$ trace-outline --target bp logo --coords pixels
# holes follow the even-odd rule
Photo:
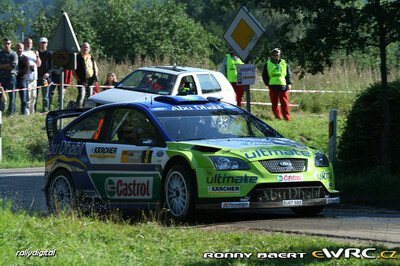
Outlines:
[[[116,192],[116,188],[115,183],[113,179],[108,178],[105,183],[105,190],[107,194],[107,196],[111,198],[115,196]]]

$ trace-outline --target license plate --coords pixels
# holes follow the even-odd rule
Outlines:
[[[283,205],[284,206],[302,206],[303,204],[302,200],[284,200],[282,201]]]

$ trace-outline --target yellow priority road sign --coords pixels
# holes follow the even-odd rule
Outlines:
[[[258,22],[248,11],[244,6],[238,12],[231,24],[228,28],[223,36],[225,40],[229,45],[243,61],[246,61],[251,51],[255,46],[257,42],[265,31],[264,29]]]

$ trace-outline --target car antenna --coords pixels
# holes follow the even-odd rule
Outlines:
[[[153,96],[151,96],[151,100],[150,103],[152,106],[153,102]]]

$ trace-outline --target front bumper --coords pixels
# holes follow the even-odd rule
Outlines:
[[[339,204],[340,202],[339,192],[330,193],[325,189],[323,185],[317,182],[313,182],[306,185],[298,183],[291,184],[284,187],[280,184],[262,184],[256,187],[245,197],[223,198],[218,199],[216,198],[208,199],[204,198],[198,199],[196,209],[246,209],[269,208],[283,208],[298,207],[321,206],[335,204]]]
[[[202,210],[223,209],[249,209],[272,208],[278,208],[301,207],[327,205],[340,204],[340,197],[328,197],[326,198],[305,199],[289,200],[285,200],[270,202],[253,202],[249,201],[245,198],[237,200],[225,200],[217,202],[209,203],[201,203],[197,204],[196,209]]]

